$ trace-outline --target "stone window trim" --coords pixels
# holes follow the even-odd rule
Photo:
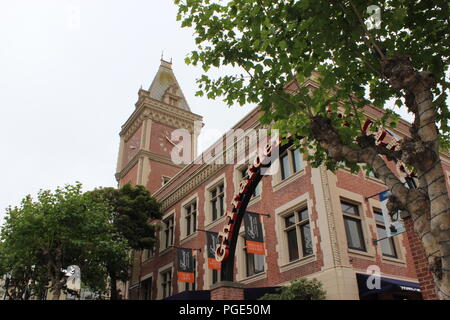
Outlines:
[[[341,215],[343,230],[343,235],[345,243],[349,255],[358,258],[362,258],[360,257],[375,259],[376,253],[375,247],[373,244],[373,235],[370,231],[370,227],[372,224],[372,219],[371,212],[369,204],[362,195],[340,188],[338,188],[339,191],[338,196],[339,202],[337,203],[339,206],[337,210]],[[341,208],[341,202],[346,202],[350,204],[356,205],[360,214],[359,217],[361,220],[361,227],[365,245],[366,251],[356,250],[347,247],[347,237],[345,227],[344,215]]]
[[[204,222],[205,228],[211,228],[213,224],[217,223],[217,221],[221,220],[225,217],[227,210],[227,182],[226,175],[227,174],[223,173],[218,176],[210,182],[205,186],[205,192],[204,197],[205,195],[204,210],[204,214],[205,218]],[[223,184],[223,195],[224,199],[223,208],[224,213],[223,216],[218,216],[216,220],[212,220],[211,192],[221,184]]]
[[[157,299],[160,300],[164,298],[162,284],[163,286],[163,274],[170,271],[171,273],[171,286],[170,291],[171,295],[173,294],[174,280],[174,263],[172,262],[170,263],[165,265],[159,268],[158,271],[157,276],[158,274],[157,281]]]
[[[180,228],[180,237],[181,241],[187,241],[185,240],[192,237],[199,232],[196,230],[199,229],[199,214],[200,216],[199,210],[200,206],[198,193],[195,193],[190,196],[180,204],[181,209]],[[187,212],[187,207],[193,204],[195,201],[196,205],[196,217],[195,230],[191,230],[189,234],[187,234],[186,216]],[[192,225],[191,224],[191,229],[192,229]]]
[[[240,229],[238,241],[236,247],[236,264],[237,268],[236,279],[239,282],[246,283],[251,283],[262,279],[267,278],[267,270],[268,266],[267,261],[267,248],[266,251],[266,255],[264,255],[264,271],[250,276],[247,275],[247,271],[245,245],[245,227],[243,222]],[[263,224],[263,234],[264,240],[266,240],[266,236],[265,232],[264,223]]]
[[[311,212],[314,208],[314,204],[310,197],[309,193],[305,193],[294,199],[275,209],[275,227],[277,243],[276,246],[276,250],[278,253],[278,260],[277,260],[280,273],[290,270],[317,260],[316,250],[316,242],[317,240],[314,231],[316,228],[316,222],[311,219]],[[299,259],[293,261],[289,261],[289,256],[288,245],[285,237],[284,228],[285,230],[284,218],[295,211],[301,210],[303,208],[308,208],[311,237],[312,250],[312,254],[305,257],[299,257]]]
[[[166,214],[162,217],[161,222],[163,226],[160,231],[159,236],[159,251],[160,255],[172,248],[177,239],[175,239],[176,233],[177,221],[176,214],[176,210],[172,210]],[[164,221],[169,220],[167,219],[172,218],[173,220],[172,229],[173,227],[172,237],[172,241],[171,245],[167,246],[166,245],[165,230]]]

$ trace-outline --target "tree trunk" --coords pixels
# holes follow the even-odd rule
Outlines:
[[[111,293],[110,296],[110,300],[118,300],[117,289],[117,282],[116,278],[114,274],[110,274],[110,289]]]
[[[417,169],[420,179],[419,187],[427,193],[427,199],[430,204],[430,210],[417,214],[414,220],[414,227],[416,231],[426,225],[427,233],[421,237],[424,247],[433,247],[433,251],[427,253],[430,266],[435,282],[438,298],[450,300],[450,200],[447,190],[445,175],[440,161],[439,140],[439,132],[436,125],[437,110],[433,103],[432,88],[437,84],[431,72],[417,72],[413,67],[409,57],[388,57],[382,63],[383,73],[393,88],[406,91],[408,99],[406,99],[408,109],[415,114],[415,120],[411,130],[412,137],[406,140],[402,145],[403,153],[402,160],[406,163],[413,166]]]

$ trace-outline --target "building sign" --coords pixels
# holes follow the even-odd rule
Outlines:
[[[252,254],[256,254],[263,255],[265,254],[263,233],[262,228],[261,217],[258,213],[247,212],[244,216],[245,238],[246,252]]]
[[[406,231],[402,221],[400,217],[399,216],[397,221],[392,221],[391,215],[390,217],[387,207],[387,204],[390,193],[388,190],[385,191],[379,194],[379,199],[386,228],[386,235],[387,237],[391,237]]]
[[[282,149],[281,143],[282,139],[278,137],[275,141],[271,140],[263,149],[263,153],[256,156],[252,165],[249,166],[247,173],[247,179],[243,179],[240,183],[239,188],[239,193],[236,194],[231,205],[231,211],[226,213],[226,217],[227,221],[224,226],[223,231],[218,234],[220,243],[217,247],[215,255],[217,261],[222,262],[226,261],[231,253],[233,260],[235,249],[237,239],[239,235],[239,229],[248,203],[257,185],[260,181],[262,177],[261,173],[261,169],[270,167],[272,163],[272,151],[276,148]],[[223,269],[222,276],[232,276],[232,263],[226,265],[227,270]]]
[[[192,249],[183,248],[179,248],[177,249],[178,261],[178,281],[180,282],[193,283],[195,282],[194,270],[194,260],[192,252]]]
[[[206,234],[207,254],[208,265],[208,269],[216,270],[220,270],[221,268],[221,264],[220,262],[216,260],[215,255],[216,249],[219,244],[218,232],[210,232],[208,231],[204,234]]]

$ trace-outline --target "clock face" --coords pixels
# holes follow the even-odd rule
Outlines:
[[[170,141],[171,135],[171,134],[169,130],[164,130],[160,135],[158,138],[159,142],[159,144],[164,152],[166,152],[168,151],[171,144],[171,139]]]

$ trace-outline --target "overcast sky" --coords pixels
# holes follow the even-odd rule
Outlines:
[[[203,116],[205,125],[201,139],[204,145],[232,126],[255,106],[234,107],[232,111],[222,101],[213,101],[193,96],[197,90],[195,80],[201,73],[201,69],[184,65],[184,59],[190,50],[195,48],[191,30],[180,28],[180,23],[176,21],[176,9],[171,0],[70,0],[13,0],[0,2],[0,135],[2,182],[0,188],[0,225],[7,206],[19,204],[20,200],[28,194],[35,195],[39,189],[51,189],[78,181],[82,182],[86,190],[101,186],[117,186],[114,176],[118,151],[120,127],[133,111],[139,88],[148,89],[159,66],[162,49],[166,60],[173,59],[173,69],[193,112]]]

